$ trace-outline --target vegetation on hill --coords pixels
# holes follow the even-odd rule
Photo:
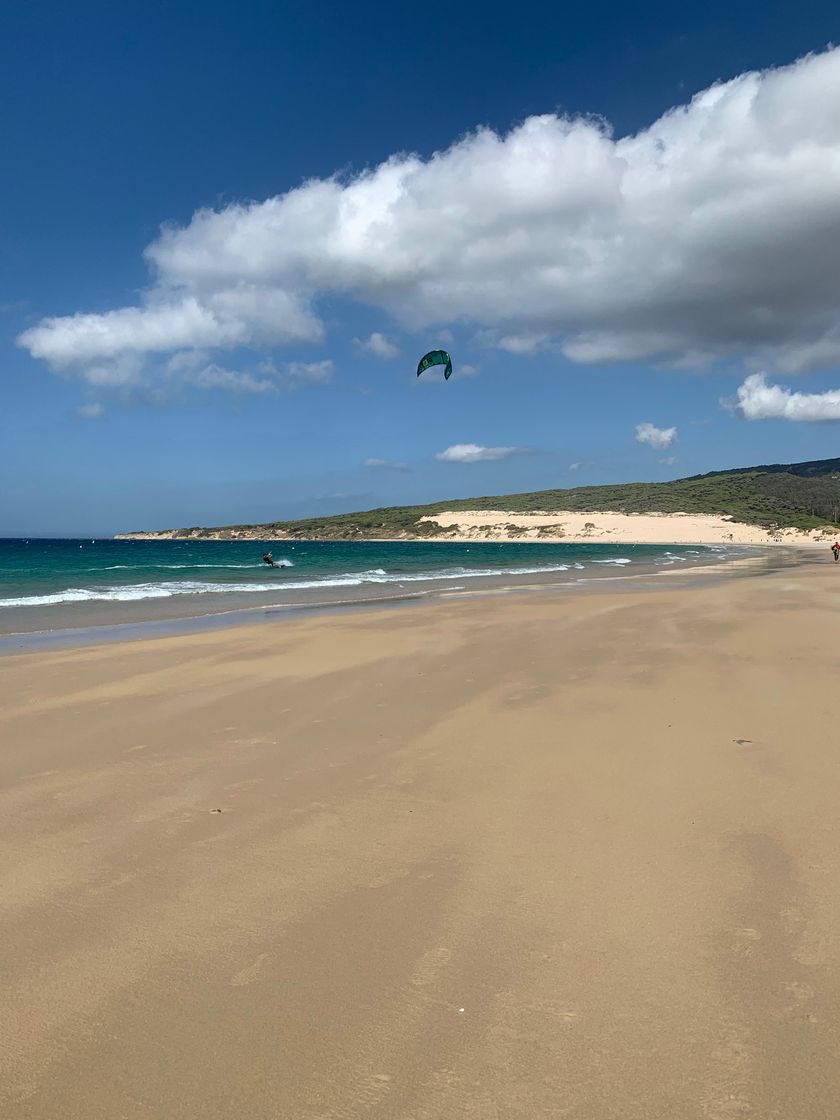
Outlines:
[[[422,506],[394,507],[294,521],[279,521],[257,525],[233,525],[212,529],[196,528],[176,530],[173,535],[199,537],[247,535],[254,538],[289,537],[300,539],[351,539],[405,537],[434,537],[444,532],[437,524],[419,519],[447,510],[488,510],[514,513],[552,511],[715,514],[730,517],[734,521],[767,527],[807,529],[840,524],[840,458],[787,465],[771,465],[715,472],[662,483],[635,483],[607,486],[593,486],[444,501]]]

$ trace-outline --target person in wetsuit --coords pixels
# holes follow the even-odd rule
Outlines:
[[[262,560],[268,565],[273,568],[279,568],[282,566],[274,561],[273,562],[272,552],[270,551],[263,555]]]

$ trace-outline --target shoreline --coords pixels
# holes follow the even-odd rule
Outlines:
[[[64,606],[61,616],[50,615],[53,625],[5,630],[0,617],[0,658],[34,650],[64,649],[200,633],[289,620],[305,615],[340,615],[348,612],[392,610],[413,605],[438,603],[443,599],[455,600],[513,594],[555,593],[567,594],[627,589],[657,589],[659,576],[678,576],[683,581],[700,582],[768,573],[781,568],[814,564],[816,558],[811,551],[792,547],[783,551],[737,546],[729,548],[726,558],[711,554],[667,568],[641,563],[632,571],[605,565],[603,570],[587,569],[587,575],[574,575],[570,569],[523,575],[489,575],[472,577],[459,584],[459,578],[418,580],[409,589],[396,583],[392,594],[383,594],[379,585],[359,585],[349,597],[345,588],[315,590],[293,601],[253,603],[254,596],[240,596],[233,605],[198,603],[191,605],[175,598],[134,603],[87,603]],[[79,623],[74,616],[83,613],[89,617],[97,607],[102,620]],[[45,608],[12,608],[20,615]]]

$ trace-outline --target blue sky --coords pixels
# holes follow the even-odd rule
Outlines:
[[[729,466],[836,456],[840,395],[840,271],[829,250],[840,228],[840,57],[825,48],[840,36],[836,4],[685,4],[611,5],[170,3],[61,5],[43,2],[10,7],[0,42],[5,174],[0,182],[5,219],[0,298],[3,398],[0,410],[0,535],[105,534],[126,529],[295,517],[384,504],[601,482],[669,478]],[[414,378],[418,356],[436,344],[451,349],[457,373],[449,383]],[[726,84],[685,110],[662,117],[721,81]],[[648,443],[636,438],[643,422],[658,429]]]

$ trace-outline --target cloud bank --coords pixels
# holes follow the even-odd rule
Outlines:
[[[437,454],[436,458],[443,461],[458,463],[471,463],[483,461],[491,461],[503,459],[517,453],[520,449],[513,447],[489,447],[473,444],[456,444]]]
[[[402,153],[355,177],[317,179],[264,201],[198,211],[186,226],[168,225],[144,253],[154,279],[139,306],[48,318],[21,334],[19,343],[53,368],[95,383],[149,377],[158,356],[184,352],[320,342],[325,334],[318,301],[336,295],[379,308],[410,329],[460,323],[495,332],[498,346],[523,355],[550,343],[578,363],[636,360],[694,364],[735,356],[793,373],[840,361],[840,112],[840,50],[832,49],[778,69],[746,73],[704,91],[635,135],[615,140],[605,122],[586,117],[534,116],[504,135],[482,128],[427,159]]]
[[[779,419],[802,422],[840,421],[840,389],[831,390],[821,393],[794,392],[787,388],[767,383],[765,374],[755,374],[748,377],[738,389],[736,407],[747,421]]]
[[[636,425],[635,434],[636,442],[647,445],[657,450],[663,450],[669,447],[677,437],[677,427],[658,428],[652,424],[646,422]]]

